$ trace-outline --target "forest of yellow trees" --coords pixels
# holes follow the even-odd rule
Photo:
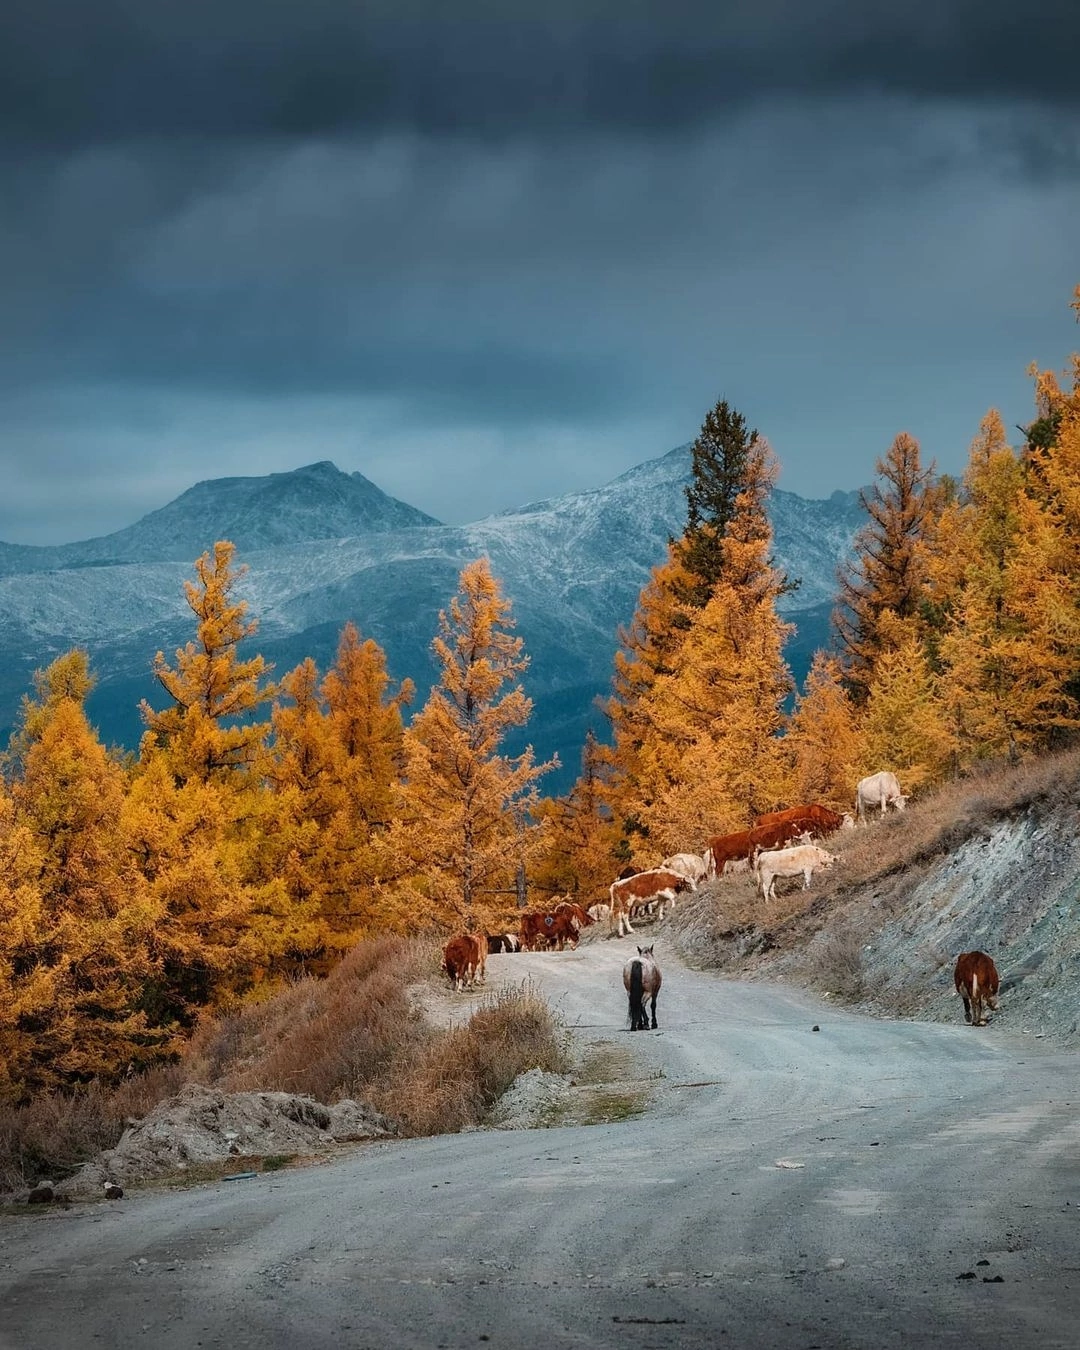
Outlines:
[[[19,1102],[47,1089],[116,1078],[172,1057],[201,1014],[262,996],[298,972],[325,973],[363,936],[483,927],[513,909],[520,876],[540,895],[568,892],[591,904],[626,864],[646,866],[793,801],[815,800],[846,809],[859,776],[887,766],[914,792],[989,760],[1029,757],[1058,745],[1080,725],[1080,356],[1062,377],[1034,370],[1035,417],[1015,447],[997,411],[983,418],[959,482],[922,463],[918,441],[901,433],[878,461],[864,527],[838,583],[835,650],[817,653],[803,689],[795,690],[782,652],[789,632],[776,603],[792,584],[773,564],[767,506],[778,469],[768,443],[723,401],[708,414],[694,449],[686,528],[653,573],[614,654],[609,743],[586,742],[579,779],[564,799],[540,796],[546,764],[504,750],[506,733],[527,726],[532,706],[521,685],[528,659],[500,585],[484,558],[466,565],[432,640],[441,679],[409,718],[416,690],[393,682],[380,647],[347,623],[329,671],[308,660],[277,679],[257,652],[257,623],[234,593],[243,569],[225,540],[197,561],[186,589],[194,636],[182,650],[153,657],[159,697],[141,707],[146,730],[136,755],[106,749],[84,710],[94,677],[84,651],[71,650],[38,673],[4,757],[0,786],[0,1100]]]

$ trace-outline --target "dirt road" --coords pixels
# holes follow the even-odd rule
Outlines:
[[[335,1163],[178,1192],[133,1194],[120,1202],[0,1221],[0,1346],[5,1350],[256,1348],[260,1350],[506,1346],[538,1350],[582,1346],[831,1350],[835,1347],[1074,1347],[1080,1306],[1080,1058],[1008,1033],[1008,1006],[989,1028],[910,1023],[869,1021],[772,987],[732,983],[682,967],[657,946],[665,976],[658,1032],[629,1034],[619,971],[633,941],[596,943],[573,953],[491,958],[488,983],[534,975],[593,1059],[605,1052],[632,1064],[651,1105],[641,1117],[601,1126],[490,1132],[370,1145]]]

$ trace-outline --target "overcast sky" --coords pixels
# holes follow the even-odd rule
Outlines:
[[[811,497],[863,484],[896,433],[910,431],[940,468],[959,472],[983,412],[998,405],[1009,425],[1031,419],[1029,362],[1060,368],[1080,340],[1068,303],[1080,275],[1080,10],[1076,1],[946,0],[920,5],[872,0],[304,0],[6,0],[0,20],[0,540],[49,544],[119,529],[202,478],[279,471],[326,458],[444,520],[460,523],[537,498],[594,486],[695,436],[707,409],[724,396],[769,438],[782,464],[781,486]]]

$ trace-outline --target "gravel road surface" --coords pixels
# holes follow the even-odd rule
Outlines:
[[[634,940],[595,942],[574,952],[491,957],[488,984],[534,978],[596,1063],[606,1054],[649,1098],[644,1115],[603,1125],[476,1133],[366,1145],[330,1163],[181,1191],[139,1191],[122,1200],[0,1219],[0,1347],[4,1350],[191,1350],[196,1347],[314,1350],[615,1346],[625,1350],[731,1346],[733,1350],[934,1347],[1074,1349],[1080,1339],[1080,1057],[1009,1032],[1008,1001],[988,1028],[946,1025],[868,1020],[776,987],[735,983],[679,965],[657,936],[663,974],[658,1031],[629,1034],[620,971]]]

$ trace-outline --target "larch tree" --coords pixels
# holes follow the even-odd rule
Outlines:
[[[441,670],[440,681],[404,733],[405,781],[402,796],[403,836],[418,873],[413,893],[414,918],[478,925],[493,904],[492,894],[513,889],[517,867],[527,865],[539,845],[538,831],[529,816],[537,801],[537,780],[556,763],[536,764],[531,746],[518,756],[506,755],[503,743],[509,731],[526,725],[533,705],[517,681],[528,666],[521,638],[514,636],[510,601],[505,599],[485,557],[461,570],[458,593],[440,616],[440,631],[431,645]]]
[[[269,970],[278,935],[266,933],[268,919],[251,879],[252,860],[249,840],[238,831],[236,794],[225,784],[193,777],[178,784],[166,754],[151,750],[138,765],[123,804],[121,826],[124,848],[137,864],[156,914],[149,940],[155,975],[148,981],[142,1004],[154,1025],[192,1027],[202,1009],[225,1007],[252,989]]]
[[[840,812],[850,810],[854,786],[860,776],[865,754],[856,710],[846,689],[841,666],[834,656],[819,650],[815,655],[802,692],[798,699],[783,740],[783,747],[788,765],[789,790],[783,806],[818,801]]]
[[[551,894],[569,894],[586,907],[598,900],[606,900],[610,883],[629,859],[619,852],[620,830],[607,801],[607,784],[612,770],[603,749],[589,729],[583,747],[581,772],[570,792],[563,798],[545,798],[538,805],[535,816],[545,826],[543,851],[537,860],[532,877],[537,886]]]
[[[269,669],[261,654],[242,658],[239,648],[258,628],[234,590],[246,569],[234,566],[234,545],[221,541],[195,562],[196,580],[184,582],[187,602],[196,620],[196,640],[178,650],[172,667],[158,651],[153,673],[173,703],[159,712],[144,701],[140,707],[147,727],[140,749],[140,770],[132,786],[130,830],[165,913],[157,936],[165,971],[157,1004],[162,1016],[175,1014],[188,1020],[205,1001],[217,1006],[272,975],[295,971],[318,943],[312,924],[312,904],[280,874],[267,875],[267,856],[291,856],[279,837],[288,826],[263,786],[261,772],[270,722],[253,720],[276,691],[267,681]]]
[[[791,689],[791,678],[781,651],[791,627],[780,620],[775,604],[786,583],[769,558],[771,535],[766,508],[777,465],[766,442],[756,439],[744,467],[743,487],[723,537],[723,569],[708,603],[701,610],[686,609],[689,626],[669,673],[659,675],[643,704],[647,731],[640,754],[638,815],[644,827],[642,842],[634,847],[634,862],[643,862],[659,853],[698,849],[707,835],[744,826],[755,813],[771,808],[782,791],[783,768],[776,737],[784,722],[783,703]]]
[[[650,730],[646,702],[658,676],[669,673],[686,630],[688,605],[678,597],[690,585],[690,575],[678,559],[676,545],[670,545],[666,561],[652,570],[649,582],[643,587],[630,627],[619,630],[620,648],[615,652],[611,695],[601,704],[611,724],[611,746],[601,751],[611,766],[604,785],[605,799],[622,831],[625,849],[642,828],[634,810],[640,798],[641,751]]]
[[[930,668],[922,642],[913,627],[895,619],[895,631],[885,630],[861,722],[864,752],[863,772],[870,773],[886,768],[897,774],[906,792],[945,778],[953,762],[955,741],[947,710],[940,695],[939,682]]]
[[[266,772],[277,798],[279,814],[292,825],[278,832],[278,846],[288,848],[283,864],[290,889],[316,902],[327,959],[333,959],[380,923],[378,883],[395,869],[389,838],[395,799],[403,768],[403,707],[412,699],[413,682],[406,680],[397,691],[392,690],[382,649],[372,640],[363,641],[351,622],[342,631],[335,663],[320,684],[314,662],[309,659],[282,679],[281,692],[286,698],[275,702],[272,716],[273,742]]]
[[[840,643],[846,678],[858,703],[865,701],[880,654],[889,647],[885,634],[898,632],[886,616],[916,622],[925,593],[926,572],[924,542],[938,505],[933,464],[923,469],[918,442],[905,432],[896,437],[885,457],[875,463],[879,480],[869,495],[859,494],[870,520],[856,536],[853,559],[838,572],[839,594],[833,621]]]
[[[1047,673],[1030,645],[1030,624],[1014,590],[1025,468],[1007,444],[1001,417],[993,410],[986,417],[969,453],[962,506],[951,512],[947,530],[942,530],[944,545],[934,549],[930,567],[931,581],[946,597],[946,622],[937,645],[941,670],[940,689],[954,732],[961,767],[981,758],[1018,757],[1032,716],[1029,697],[1034,687],[1043,687]]]
[[[145,700],[139,705],[148,729],[149,746],[166,752],[178,781],[218,779],[228,781],[237,770],[248,770],[255,763],[268,731],[268,723],[252,721],[252,714],[272,698],[274,690],[266,682],[270,670],[261,654],[241,659],[239,645],[257,631],[258,622],[247,617],[247,604],[233,594],[246,568],[233,566],[234,544],[221,540],[195,562],[197,580],[184,582],[186,600],[197,621],[197,639],[175,653],[175,666],[170,666],[159,650],[152,665],[155,678],[172,701],[170,706],[158,712]]]
[[[131,855],[123,848],[119,822],[126,787],[124,769],[109,756],[89,724],[78,691],[91,687],[84,652],[64,656],[38,686],[49,693],[19,730],[24,748],[21,777],[13,784],[14,824],[27,832],[39,864],[33,883],[41,906],[15,960],[16,981],[25,1004],[21,1026],[34,1039],[32,1062],[23,1066],[24,1082],[36,1089],[120,1075],[130,1063],[139,1066],[152,1062],[166,1034],[151,1027],[140,1005],[154,968],[148,945],[156,914]]]
[[[27,825],[16,822],[14,804],[0,777],[0,1103],[13,1104],[25,1098],[31,1085],[37,1087],[36,1040],[35,1028],[47,1022],[60,1000],[58,987],[63,971],[58,965],[43,962],[38,958],[47,939],[46,913],[39,884],[44,860]]]

